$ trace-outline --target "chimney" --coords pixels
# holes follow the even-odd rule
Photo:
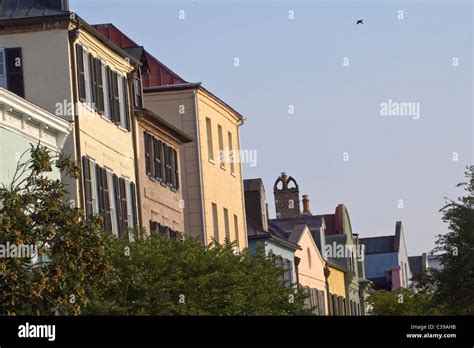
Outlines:
[[[309,196],[307,195],[303,195],[303,215],[312,215],[310,209],[310,203]]]

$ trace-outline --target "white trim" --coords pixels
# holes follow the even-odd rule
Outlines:
[[[61,149],[67,137],[71,131],[71,127],[70,123],[51,113],[44,110],[32,103],[3,88],[0,87],[0,109],[2,109],[0,120],[0,127],[12,131],[35,141],[43,142],[50,147],[57,149]],[[42,129],[46,129],[50,132],[56,135],[56,140],[54,143],[48,140],[43,137]],[[32,123],[38,131],[37,135],[33,134],[25,129],[25,121]],[[22,121],[17,124],[7,121],[7,113],[10,117],[14,117]]]

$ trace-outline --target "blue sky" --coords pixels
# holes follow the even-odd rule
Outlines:
[[[241,147],[246,150],[257,151],[257,166],[243,165],[245,179],[261,177],[265,183],[271,214],[274,215],[273,184],[280,172],[285,171],[298,181],[300,193],[310,195],[312,214],[333,213],[337,204],[344,203],[349,209],[353,230],[362,237],[394,234],[396,220],[403,221],[409,254],[413,255],[433,249],[436,234],[447,232],[438,211],[444,204],[444,197],[456,198],[460,191],[453,186],[463,180],[464,166],[473,163],[473,100],[472,71],[473,45],[472,39],[473,7],[471,1],[239,1],[71,0],[71,9],[92,24],[112,22],[189,82],[200,82],[248,118],[241,132]],[[381,116],[380,104],[389,101],[416,104],[420,107],[420,119],[408,116]],[[356,20],[364,18],[364,24],[355,26]],[[289,114],[289,104],[294,106],[295,114]],[[234,67],[234,58],[238,58],[241,65]],[[349,60],[349,66],[342,66],[345,58]],[[453,153],[458,153],[458,161],[453,161]],[[295,17],[289,20],[289,11],[293,11]],[[186,18],[178,18],[182,9]],[[348,154],[349,160],[344,162],[344,153]],[[403,200],[403,208],[399,208],[399,200]],[[459,66],[453,67],[454,57]]]

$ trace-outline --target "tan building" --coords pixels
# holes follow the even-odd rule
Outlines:
[[[160,62],[145,50],[141,61],[146,61],[147,69],[143,73],[144,106],[176,127],[192,138],[195,142],[184,144],[180,151],[182,178],[182,191],[185,204],[185,233],[201,240],[206,244],[211,244],[213,237],[222,243],[226,237],[237,242],[239,249],[247,248],[247,241],[242,171],[240,157],[240,127],[244,122],[244,118],[231,107],[197,83],[188,83]],[[125,50],[137,49],[141,47],[111,24],[96,25],[99,31]]]
[[[28,9],[29,2],[22,2],[21,11],[3,11],[0,15],[0,41],[2,48],[9,54],[15,54],[15,65],[12,69],[9,80],[15,82],[12,89],[19,93],[23,92],[25,99],[60,117],[74,125],[74,130],[65,145],[63,151],[82,164],[82,180],[65,180],[72,200],[78,206],[83,208],[87,215],[101,213],[104,217],[104,229],[119,235],[137,224],[136,190],[134,137],[135,121],[131,116],[133,111],[132,90],[135,72],[141,63],[111,42],[78,16],[68,11],[67,0],[42,11],[36,7]]]
[[[172,238],[176,236],[176,232],[184,232],[184,216],[183,212],[184,204],[181,191],[181,176],[179,150],[182,144],[193,141],[181,131],[151,111],[143,109],[135,112],[138,123],[138,176],[139,188],[138,197],[141,214],[142,225],[150,231],[155,231],[167,235]]]

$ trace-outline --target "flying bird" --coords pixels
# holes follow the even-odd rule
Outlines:
[[[364,24],[363,20],[364,21],[363,19],[359,19],[358,21],[357,19],[356,25],[363,24]]]

